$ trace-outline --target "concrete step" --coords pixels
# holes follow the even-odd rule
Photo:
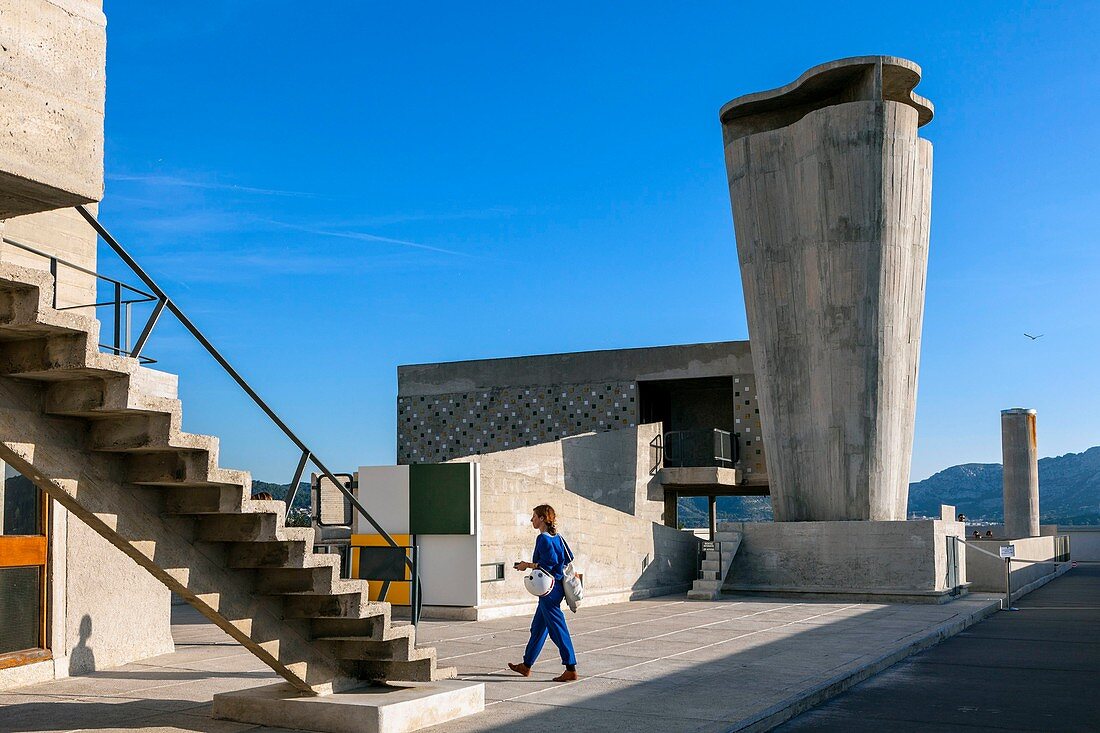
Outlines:
[[[701,561],[701,570],[706,571],[719,571],[721,563],[718,559],[710,560],[712,559],[705,559]]]
[[[339,556],[312,553],[314,530],[284,526],[285,503],[252,500],[250,474],[219,467],[217,438],[184,432],[175,376],[145,368],[133,359],[98,352],[99,321],[52,308],[52,282],[48,274],[0,264],[0,440],[9,448],[9,464],[33,480],[54,499],[191,604],[300,691],[316,694],[357,687],[370,680],[427,681],[454,677],[454,669],[438,669],[434,649],[415,646],[415,628],[391,623],[389,604],[368,601],[367,582],[339,578]]]
[[[374,661],[370,660],[356,661],[349,661],[349,667],[357,678],[367,680],[384,680],[397,679],[418,682],[428,682],[454,678],[458,671],[454,668],[437,668],[434,658],[407,662],[393,661]]]

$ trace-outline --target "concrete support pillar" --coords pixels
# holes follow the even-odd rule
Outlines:
[[[1039,537],[1039,490],[1036,421],[1035,409],[1014,408],[1001,411],[1001,421],[1003,464],[1003,492],[1005,533],[1007,538]]]
[[[721,110],[727,170],[775,521],[904,520],[906,515],[929,234],[932,157],[931,144],[918,136],[918,128],[932,119],[932,104],[911,92],[920,79],[920,67],[902,58],[874,56],[834,61],[811,69],[787,86],[734,99]]]
[[[663,517],[665,526],[678,528],[678,496],[676,492],[666,490],[664,496],[664,508]]]
[[[717,513],[716,496],[711,494],[708,498],[709,534],[710,541],[715,541],[717,532]]]

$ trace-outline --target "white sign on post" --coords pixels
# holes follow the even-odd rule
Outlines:
[[[1014,557],[1015,553],[1015,549],[1013,545],[1005,545],[999,547],[999,556],[1002,558],[1009,558]]]

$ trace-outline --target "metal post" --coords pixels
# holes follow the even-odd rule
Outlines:
[[[716,541],[717,523],[716,495],[711,495],[708,497],[709,503],[709,532],[711,542]]]
[[[1005,605],[1004,610],[1016,610],[1012,607],[1011,590],[1010,565],[1011,561],[1010,557],[1004,557],[1005,575]]]
[[[122,341],[121,337],[122,329],[122,290],[120,282],[114,282],[114,338],[113,343],[114,353],[117,355],[121,353],[121,347]]]
[[[52,306],[55,310],[58,305],[58,289],[59,285],[58,278],[58,259],[55,257],[50,257],[50,272],[52,276],[54,285],[53,292],[53,301]]]
[[[411,575],[410,604],[410,616],[412,625],[416,626],[420,618],[420,610],[419,605],[420,601],[418,551],[416,535],[411,535],[410,539],[411,549],[411,558],[412,562]]]

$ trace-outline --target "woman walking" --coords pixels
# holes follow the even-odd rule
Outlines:
[[[513,566],[517,571],[539,569],[551,576],[554,582],[549,592],[539,597],[538,604],[531,626],[531,636],[526,648],[522,664],[508,664],[510,669],[525,677],[531,675],[531,669],[539,655],[548,635],[559,651],[565,671],[552,681],[565,682],[577,680],[576,659],[565,618],[560,606],[564,596],[563,583],[564,569],[570,560],[563,539],[557,534],[555,509],[545,503],[534,508],[531,520],[532,527],[539,532],[531,562],[519,561]]]

